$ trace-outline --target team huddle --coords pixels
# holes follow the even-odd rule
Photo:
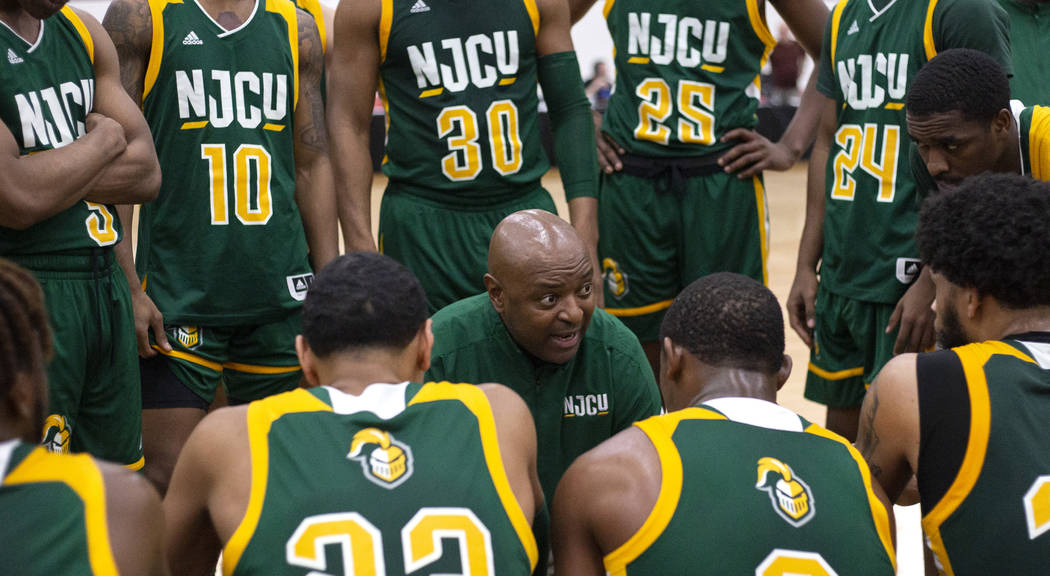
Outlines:
[[[1050,46],[1036,25],[1043,5],[1025,0],[838,0],[769,0],[817,66],[791,123],[775,143],[756,132],[761,72],[774,46],[762,0],[605,0],[603,11],[615,48],[616,84],[603,113],[591,112],[569,31],[596,0],[341,0],[333,15],[316,0],[112,0],[102,22],[58,0],[0,0],[0,257],[0,572],[15,574],[214,574],[424,574],[893,574],[897,568],[893,503],[920,503],[930,574],[1041,574],[1050,553],[1050,184],[1050,86],[1038,63]],[[769,219],[762,171],[791,168],[809,149],[806,215],[786,320],[809,348],[805,396],[828,406],[825,428],[775,403],[795,364],[785,352],[785,319],[768,283]],[[384,109],[386,186],[373,235],[371,124],[376,93]],[[569,214],[563,221],[540,178],[551,169],[539,135],[545,106]]]

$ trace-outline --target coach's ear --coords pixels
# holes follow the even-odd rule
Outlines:
[[[504,294],[502,285],[492,274],[486,273],[483,280],[492,305],[496,312],[502,315],[504,308]]]
[[[306,383],[307,387],[315,387],[320,385],[320,381],[317,372],[317,359],[302,334],[296,336],[295,345],[297,355],[303,374],[303,378]]]

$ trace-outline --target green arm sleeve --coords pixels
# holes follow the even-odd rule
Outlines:
[[[554,139],[554,148],[567,200],[582,197],[597,197],[598,169],[594,125],[589,102],[585,94],[575,53],[570,51],[545,55],[538,60],[538,78],[548,107]]]

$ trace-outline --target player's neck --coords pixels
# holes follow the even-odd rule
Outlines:
[[[17,1],[9,0],[0,0],[0,20],[23,39],[30,43],[35,42],[39,35],[41,21],[23,10]]]
[[[231,30],[237,28],[242,25],[248,20],[255,9],[256,2],[262,0],[200,0],[201,5],[209,15],[221,26],[227,30]]]
[[[696,380],[696,392],[688,404],[692,406],[697,406],[703,403],[717,398],[730,397],[736,397],[755,398],[776,403],[776,390],[775,377],[756,371],[733,368],[712,368]]]
[[[406,381],[418,381],[422,379],[422,372],[405,362],[385,355],[371,354],[365,357],[345,358],[333,358],[317,367],[318,380],[320,385],[332,387],[351,395],[359,395],[370,385],[376,383],[390,383],[394,384]]]
[[[1001,318],[995,325],[993,330],[988,333],[989,339],[999,339],[1014,335],[1032,332],[1050,332],[1050,306],[1039,307],[1016,310],[1002,309]]]

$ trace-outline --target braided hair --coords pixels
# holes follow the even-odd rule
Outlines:
[[[52,353],[51,335],[47,319],[42,290],[30,273],[23,268],[7,260],[0,259],[0,393],[7,394],[19,374],[43,374],[44,368]]]

